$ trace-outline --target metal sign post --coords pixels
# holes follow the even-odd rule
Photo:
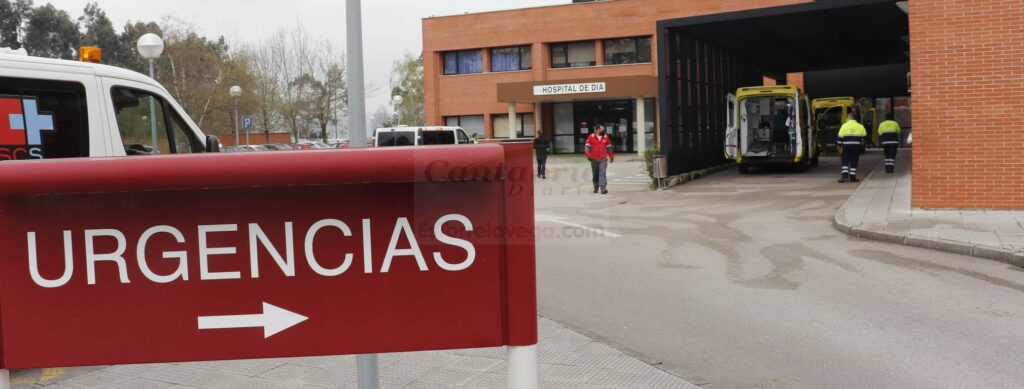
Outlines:
[[[255,128],[255,117],[250,115],[241,117],[242,124],[242,128],[246,130],[246,146],[251,145],[250,140],[250,136],[251,130]]]

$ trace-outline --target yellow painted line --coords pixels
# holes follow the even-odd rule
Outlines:
[[[19,379],[12,379],[11,381],[11,385],[19,385],[34,384],[40,382],[36,379],[32,378],[21,378]]]
[[[47,368],[41,370],[41,374],[38,377],[34,376],[23,377],[11,380],[11,385],[20,385],[35,384],[55,379],[65,374],[65,368]]]
[[[43,374],[41,378],[41,381],[45,382],[59,377],[65,374],[65,368],[48,368],[43,370]]]

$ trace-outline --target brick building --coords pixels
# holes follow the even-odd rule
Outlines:
[[[556,152],[579,152],[583,137],[597,124],[605,124],[620,151],[639,151],[657,141],[657,66],[655,29],[658,20],[672,18],[794,3],[790,0],[727,1],[716,0],[620,0],[591,2],[423,19],[426,122],[432,125],[446,124],[458,125],[485,138],[509,138],[509,111],[515,111],[515,127],[521,136],[532,136],[535,128],[543,128],[552,139]],[[534,86],[561,86],[572,85],[566,89],[534,92]],[[638,116],[644,124],[646,137],[636,137]],[[592,87],[596,90],[580,91],[576,87]],[[520,59],[515,65],[507,63],[509,58]]]
[[[904,124],[914,129],[914,206],[932,208],[1024,208],[1024,158],[1015,153],[1022,143],[1024,95],[1024,0],[856,0],[610,0],[568,4],[423,19],[426,125],[459,125],[484,138],[532,137],[539,127],[561,153],[581,152],[583,138],[599,124],[607,126],[619,152],[640,152],[656,143],[670,156],[670,168],[677,173],[720,163],[725,96],[739,86],[788,82],[805,88],[812,97],[847,95],[869,98],[868,106],[905,113]],[[911,65],[914,71],[912,99],[908,81]]]
[[[926,208],[1024,208],[1024,55],[1024,0],[912,0],[910,4],[910,32],[912,41],[913,91],[915,130],[914,151],[913,205]]]

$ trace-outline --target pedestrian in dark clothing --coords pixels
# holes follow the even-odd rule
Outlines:
[[[538,167],[537,174],[539,178],[546,179],[546,162],[551,143],[543,136],[543,131],[538,130],[533,145],[536,152],[536,156]]]

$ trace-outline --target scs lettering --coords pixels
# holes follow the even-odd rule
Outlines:
[[[38,100],[33,97],[22,97],[0,96],[0,161],[5,160],[44,159],[42,136],[43,131],[55,131],[53,115],[39,112]]]

